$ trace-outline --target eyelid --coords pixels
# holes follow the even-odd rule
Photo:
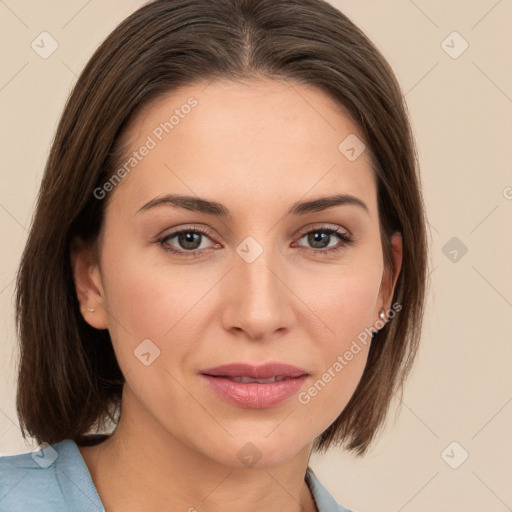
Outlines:
[[[294,238],[299,237],[299,238],[308,233],[312,231],[332,230],[345,235],[349,238],[353,238],[352,234],[349,230],[345,228],[335,224],[323,223],[314,223],[303,228],[294,234]]]
[[[199,227],[194,224],[189,225],[181,226],[176,228],[172,228],[168,233],[166,229],[160,234],[155,237],[155,241],[172,237],[177,235],[183,232],[195,232],[203,234],[207,236],[211,239],[214,239],[216,235],[214,233],[210,228],[203,226]]]

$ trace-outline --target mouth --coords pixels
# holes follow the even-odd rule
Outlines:
[[[223,400],[240,407],[259,409],[272,407],[276,406],[288,398],[297,393],[309,374],[306,370],[293,366],[281,363],[269,363],[258,366],[245,363],[234,363],[203,370],[199,372],[202,377]]]

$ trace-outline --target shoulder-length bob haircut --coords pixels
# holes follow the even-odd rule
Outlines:
[[[124,378],[118,365],[107,330],[95,330],[82,318],[74,284],[70,255],[76,242],[95,245],[102,223],[108,198],[99,201],[94,193],[121,164],[126,147],[122,137],[134,116],[148,104],[182,86],[219,79],[239,80],[269,78],[314,86],[329,95],[361,130],[377,180],[379,219],[384,261],[393,269],[390,239],[395,231],[402,233],[403,259],[392,302],[401,304],[401,311],[373,336],[366,367],[352,398],[336,420],[314,442],[315,451],[325,451],[330,445],[340,445],[362,456],[383,424],[394,393],[401,391],[414,359],[420,337],[428,275],[427,229],[416,148],[403,95],[394,73],[378,49],[346,16],[324,0],[155,0],[144,5],[119,24],[94,53],[78,79],[66,103],[49,154],[26,247],[23,254],[16,283],[16,322],[20,344],[16,405],[22,434],[50,444],[68,438],[84,444],[111,420],[118,422]]]

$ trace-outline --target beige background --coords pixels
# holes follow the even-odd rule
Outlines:
[[[320,479],[338,501],[357,512],[474,511],[512,511],[511,464],[512,385],[511,368],[512,271],[512,171],[510,152],[512,141],[512,2],[508,0],[436,1],[416,0],[379,1],[331,0],[333,4],[350,17],[377,44],[394,69],[405,92],[420,153],[425,198],[432,230],[432,281],[422,346],[413,375],[408,383],[399,415],[390,412],[388,424],[370,454],[359,460],[339,450],[324,456],[313,455],[311,463]],[[12,306],[13,280],[27,233],[49,146],[66,98],[88,58],[114,26],[144,2],[138,1],[88,0],[0,1],[2,62],[0,77],[1,132],[1,169],[0,214],[2,249],[0,264],[1,329],[0,454],[15,454],[32,448],[23,442],[18,428],[14,402],[16,348]],[[49,32],[60,46],[48,59],[42,59],[29,45],[43,31]],[[448,243],[454,236],[468,248],[466,254]],[[470,45],[457,59],[449,56],[464,47],[462,38]],[[470,456],[457,470],[449,466],[461,462],[465,450]],[[458,250],[458,261],[451,261],[454,249]]]

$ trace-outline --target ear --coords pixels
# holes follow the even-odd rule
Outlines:
[[[82,314],[86,322],[93,327],[99,329],[105,329],[108,327],[106,307],[101,275],[97,259],[90,248],[79,242],[74,242],[71,252],[71,262],[75,287]]]
[[[398,277],[401,269],[402,263],[403,246],[402,245],[402,236],[400,232],[395,232],[391,238],[392,256],[394,264],[394,272],[390,265],[386,265],[384,271],[380,289],[378,302],[379,306],[379,310],[377,313],[377,318],[382,307],[387,314],[387,313],[391,307],[391,303]]]

